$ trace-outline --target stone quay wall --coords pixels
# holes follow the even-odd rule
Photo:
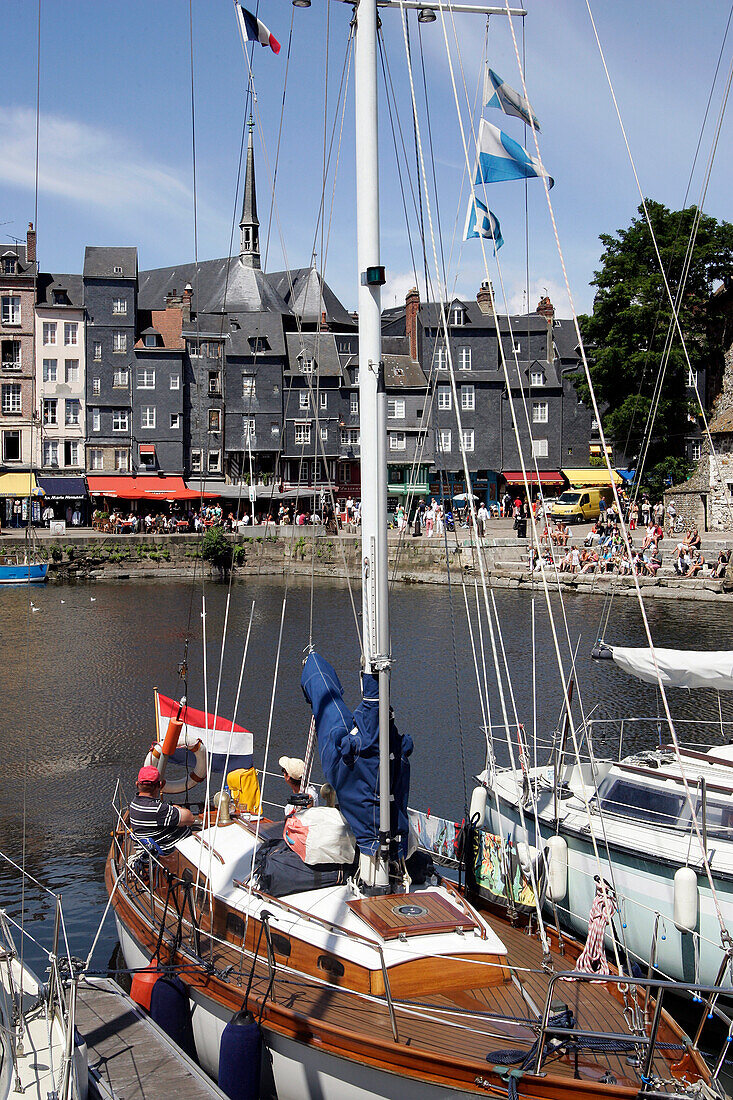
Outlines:
[[[216,579],[221,574],[201,559],[201,537],[197,535],[126,535],[70,534],[59,537],[40,532],[37,541],[40,554],[49,562],[49,583],[85,583],[114,580],[184,578],[203,571]],[[234,581],[258,576],[277,577],[289,574],[335,580],[359,579],[361,567],[360,543],[356,535],[299,534],[280,528],[269,535],[229,536],[235,554]],[[449,577],[444,544],[438,540],[393,538],[389,544],[390,572],[396,581],[406,584],[448,584]],[[483,540],[484,567],[495,588],[541,590],[541,574],[528,572],[528,541],[509,537]],[[656,576],[638,578],[645,597],[693,600],[733,600],[733,592],[724,580],[705,576],[688,579],[677,576],[668,562]],[[563,590],[589,594],[607,592],[611,587],[618,596],[635,596],[634,578],[607,574],[560,574],[558,579]],[[451,582],[456,583],[462,576],[481,575],[476,541],[461,535],[448,543]],[[0,541],[0,553],[10,557],[25,550],[24,540],[6,533]],[[551,589],[557,590],[557,580],[548,571],[547,576]],[[717,553],[718,545],[706,545],[706,555]]]

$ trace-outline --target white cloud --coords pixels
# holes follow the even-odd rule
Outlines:
[[[570,305],[566,290],[564,285],[552,280],[530,280],[530,289],[529,310],[527,310],[526,293],[526,285],[517,284],[507,288],[507,295],[509,314],[522,314],[528,312],[534,312],[539,301],[545,294],[549,296],[555,309],[556,316],[565,318],[571,316]],[[504,311],[503,303],[497,301],[497,307],[500,312]]]
[[[394,274],[388,277],[382,292],[382,309],[388,309],[397,306],[404,305],[407,292],[415,286],[415,276],[414,272]],[[423,290],[419,289],[421,300],[425,300]]]
[[[116,219],[123,221],[131,215],[164,211],[168,220],[172,209],[178,209],[190,219],[191,191],[173,170],[156,162],[129,139],[83,122],[51,114],[41,114],[40,124],[39,189],[41,193],[87,207],[92,206],[114,212]],[[35,188],[35,111],[26,107],[0,108],[0,183],[28,190]]]

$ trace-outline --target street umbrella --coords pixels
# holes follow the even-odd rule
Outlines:
[[[46,491],[42,487],[38,486],[32,490],[32,497],[39,499],[46,497]]]

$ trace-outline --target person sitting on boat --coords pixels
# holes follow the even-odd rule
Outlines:
[[[140,845],[156,854],[167,854],[172,850],[177,842],[190,834],[195,816],[186,807],[165,803],[160,798],[162,782],[158,769],[153,766],[145,766],[140,769],[137,779],[137,795],[132,799],[129,809],[129,821],[134,837]]]
[[[308,796],[307,807],[319,805],[319,796],[314,785],[308,784],[303,790],[302,783],[306,765],[302,759],[283,756],[278,760],[284,779],[291,789],[292,794]],[[291,804],[286,807],[286,815],[294,811],[295,806]]]

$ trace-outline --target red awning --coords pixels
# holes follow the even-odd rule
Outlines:
[[[155,444],[139,444],[139,455],[155,455]]]
[[[560,471],[540,471],[539,476],[539,483],[542,485],[560,485],[564,484],[565,479]],[[520,486],[524,484],[524,477],[521,471],[502,471],[501,475],[509,485],[516,485]],[[538,482],[537,474],[533,471],[528,470],[526,475],[528,484],[537,486]]]
[[[125,500],[186,501],[200,499],[202,494],[185,486],[181,476],[142,476],[134,477],[130,475],[120,476],[97,476],[89,475],[87,481],[90,495]],[[217,495],[204,492],[203,497],[208,498]]]

